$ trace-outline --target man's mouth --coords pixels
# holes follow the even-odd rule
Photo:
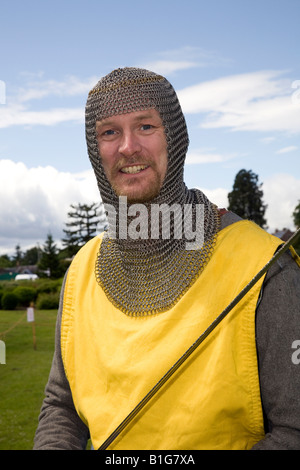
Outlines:
[[[134,166],[129,166],[121,168],[121,170],[119,170],[123,173],[130,174],[136,174],[148,168],[148,165],[138,165]]]

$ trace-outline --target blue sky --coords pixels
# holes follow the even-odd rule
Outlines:
[[[176,89],[186,116],[190,135],[190,144],[184,178],[189,187],[199,187],[218,205],[225,206],[236,174],[242,168],[254,171],[263,185],[264,200],[268,207],[266,215],[270,231],[287,227],[293,229],[292,213],[300,198],[300,86],[299,28],[300,0],[212,0],[160,1],[144,2],[132,0],[107,2],[100,0],[21,1],[3,0],[0,7],[1,18],[0,39],[1,49],[0,86],[0,254],[10,252],[18,242],[23,250],[45,240],[50,231],[59,242],[70,203],[98,201],[99,196],[87,156],[84,132],[84,108],[88,91],[101,77],[115,68],[125,66],[139,66],[149,68],[165,75]]]

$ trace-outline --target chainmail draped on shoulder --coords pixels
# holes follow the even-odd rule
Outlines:
[[[185,120],[176,94],[171,84],[163,77],[147,70],[135,68],[125,68],[115,70],[100,80],[89,93],[86,108],[86,137],[89,156],[94,170],[103,203],[114,206],[118,214],[119,200],[106,177],[102,165],[96,137],[96,122],[111,116],[154,108],[159,112],[164,126],[167,141],[168,163],[167,173],[162,187],[157,197],[145,205],[150,212],[150,204],[179,204],[182,208],[189,204],[194,218],[197,204],[202,204],[204,208],[203,244],[201,248],[192,250],[185,250],[186,240],[184,236],[180,239],[174,237],[175,217],[171,220],[171,236],[167,240],[161,236],[155,239],[149,237],[133,240],[129,238],[111,238],[109,229],[103,237],[95,266],[95,274],[98,282],[111,302],[124,313],[131,316],[143,316],[161,313],[175,305],[201,274],[212,254],[219,226],[219,215],[217,207],[209,201],[201,191],[196,189],[188,190],[183,181],[183,168],[189,141]]]

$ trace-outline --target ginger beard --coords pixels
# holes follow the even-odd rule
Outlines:
[[[153,162],[149,164],[147,163],[142,164],[133,162],[130,167],[126,161],[126,164],[121,166],[121,168],[112,169],[109,176],[106,172],[106,175],[113,189],[117,196],[126,196],[129,203],[148,202],[155,198],[159,193],[163,183],[163,178],[156,166]]]

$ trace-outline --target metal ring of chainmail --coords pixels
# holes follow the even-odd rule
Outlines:
[[[125,68],[115,70],[100,80],[90,92],[86,103],[86,137],[89,157],[94,170],[103,203],[113,205],[118,213],[119,201],[104,173],[98,148],[96,133],[96,122],[111,116],[152,108],[156,109],[160,114],[166,134],[168,158],[168,169],[163,185],[158,196],[145,206],[150,210],[150,204],[180,204],[182,208],[186,204],[190,205],[195,218],[195,209],[197,204],[204,205],[204,244],[199,250],[185,250],[186,238],[179,239],[174,238],[174,227],[178,221],[175,217],[171,224],[171,234],[169,239],[147,237],[139,240],[111,238],[108,231],[103,237],[95,266],[95,274],[98,282],[111,302],[126,315],[135,316],[143,316],[161,313],[173,307],[197,279],[212,255],[219,227],[219,213],[217,207],[209,201],[201,191],[196,189],[188,190],[183,181],[183,168],[189,141],[186,123],[176,94],[171,84],[163,77],[147,70],[135,68]],[[151,224],[149,219],[149,234]]]

